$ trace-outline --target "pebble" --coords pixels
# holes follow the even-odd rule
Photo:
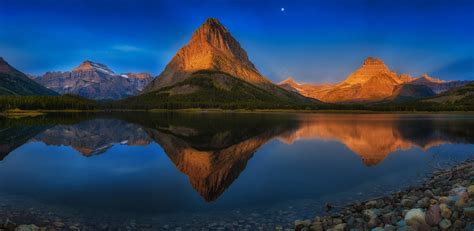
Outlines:
[[[410,209],[412,210],[408,211],[404,218],[406,223],[409,225],[415,225],[419,223],[425,223],[425,213],[420,209]]]
[[[474,218],[474,207],[467,207],[469,208],[464,208],[464,214],[465,216],[470,218]]]
[[[39,231],[39,229],[36,225],[32,224],[28,225],[20,225],[14,229],[16,230],[14,231]]]
[[[451,221],[447,219],[444,219],[440,221],[439,226],[441,229],[442,230],[446,230],[450,228],[452,224],[451,225]]]
[[[432,205],[426,213],[425,220],[428,225],[435,226],[440,222],[441,218],[440,209],[438,205]]]

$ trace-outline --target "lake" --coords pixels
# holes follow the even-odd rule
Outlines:
[[[131,229],[198,229],[202,227],[210,229],[235,229],[239,228],[271,230],[278,224],[290,228],[295,219],[310,218],[323,213],[325,202],[336,206],[387,194],[422,182],[433,170],[455,164],[474,156],[474,114],[332,114],[250,113],[227,113],[205,112],[183,113],[137,113],[106,114],[52,114],[37,117],[0,120],[0,216],[11,216],[24,223],[60,220],[65,223],[78,223],[83,227],[109,229],[124,227]]]

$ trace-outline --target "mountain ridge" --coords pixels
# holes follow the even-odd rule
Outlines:
[[[43,75],[33,79],[37,82],[44,86],[54,90],[61,94],[72,94],[91,99],[99,100],[110,99],[119,99],[135,95],[142,91],[145,87],[152,79],[150,74],[144,73],[135,73],[117,74],[106,65],[99,63],[93,62],[89,60],[85,60],[79,65],[70,71],[60,72],[47,72]]]
[[[18,70],[12,66],[4,59],[0,56],[0,95],[26,95],[30,96],[34,95],[47,96],[51,96],[58,95],[57,93],[51,90],[44,87],[32,80],[25,74]]]

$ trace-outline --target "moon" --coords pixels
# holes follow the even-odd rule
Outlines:
[[[282,6],[281,11],[284,12],[285,10],[284,6],[283,8]]]

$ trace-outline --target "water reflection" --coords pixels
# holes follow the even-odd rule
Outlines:
[[[254,153],[270,140],[276,139],[286,144],[290,145],[302,140],[336,141],[344,144],[347,148],[360,157],[365,165],[372,166],[379,164],[388,156],[398,150],[405,150],[416,148],[426,149],[448,143],[460,143],[469,144],[474,142],[474,120],[469,116],[450,116],[440,115],[424,116],[402,115],[322,115],[211,113],[136,113],[132,114],[98,115],[61,115],[9,120],[0,120],[0,157],[2,161],[9,153],[28,142],[41,142],[47,145],[72,147],[84,156],[100,155],[108,152],[114,145],[145,146],[155,143],[159,145],[179,171],[186,174],[192,187],[207,201],[215,201],[238,177],[243,172]],[[307,150],[317,153],[319,150]]]

